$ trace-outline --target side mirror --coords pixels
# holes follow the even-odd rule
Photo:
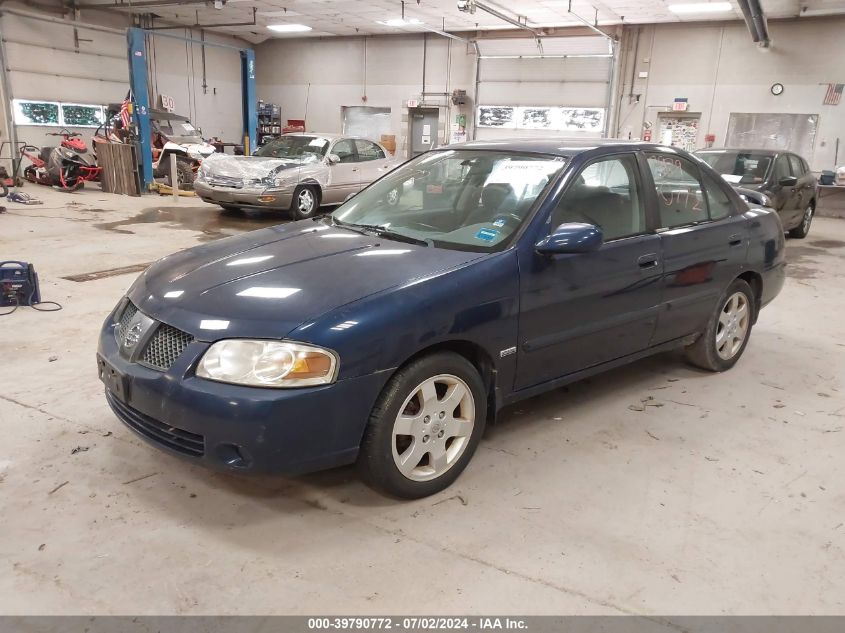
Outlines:
[[[536,244],[535,248],[538,253],[545,255],[586,253],[597,250],[603,242],[603,234],[600,228],[592,224],[578,223],[563,223],[553,233]]]
[[[796,186],[798,179],[794,176],[788,176],[780,179],[778,183],[781,186],[785,187]]]
[[[340,163],[341,159],[337,154],[329,154],[328,153],[327,160],[330,165],[334,165],[335,164]]]

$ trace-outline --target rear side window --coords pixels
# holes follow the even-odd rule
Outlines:
[[[366,140],[356,139],[355,141],[360,162],[361,161],[366,161],[384,159],[385,155],[384,151],[376,144]]]
[[[794,155],[789,155],[789,159],[793,175],[797,177],[803,176],[805,170],[801,160],[798,156]]]
[[[727,217],[732,214],[734,207],[732,200],[725,191],[723,186],[718,183],[708,174],[702,171],[702,180],[706,195],[709,217],[712,220],[719,220]]]
[[[654,153],[645,155],[653,179],[657,194],[660,228],[671,228],[708,220],[709,216],[706,201],[699,176],[699,168],[686,159],[675,155]]]

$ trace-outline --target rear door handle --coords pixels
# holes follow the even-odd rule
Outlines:
[[[637,260],[638,266],[642,269],[646,269],[654,267],[658,265],[658,258],[657,254],[652,253],[640,256]]]
[[[738,246],[742,244],[742,236],[739,234],[734,234],[729,237],[729,245],[732,246]]]

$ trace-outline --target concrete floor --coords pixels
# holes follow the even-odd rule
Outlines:
[[[63,312],[41,313],[23,308],[0,322],[0,614],[123,614],[440,613],[845,614],[845,432],[845,337],[841,323],[845,305],[845,221],[819,217],[807,241],[789,241],[789,280],[780,298],[763,313],[744,357],[733,371],[717,376],[690,369],[677,354],[664,354],[513,407],[487,435],[469,468],[450,491],[416,502],[395,502],[367,489],[348,468],[300,478],[247,478],[210,473],[163,454],[135,438],[107,409],[93,361],[99,324],[134,278],[134,273],[85,282],[63,281],[63,276],[143,263],[202,241],[276,222],[274,216],[222,216],[219,210],[194,200],[116,197],[91,190],[72,195],[28,187],[46,203],[38,207],[11,206],[0,218],[0,257],[35,262],[45,299],[64,303]],[[660,406],[631,410],[649,396]]]

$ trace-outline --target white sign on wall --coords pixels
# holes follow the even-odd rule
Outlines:
[[[172,96],[165,95],[161,94],[160,97],[161,105],[162,109],[168,112],[175,112],[176,105],[175,100]]]
[[[478,127],[506,129],[520,129],[560,131],[570,131],[601,132],[604,124],[605,108],[587,108],[536,106],[478,106],[477,123]]]

